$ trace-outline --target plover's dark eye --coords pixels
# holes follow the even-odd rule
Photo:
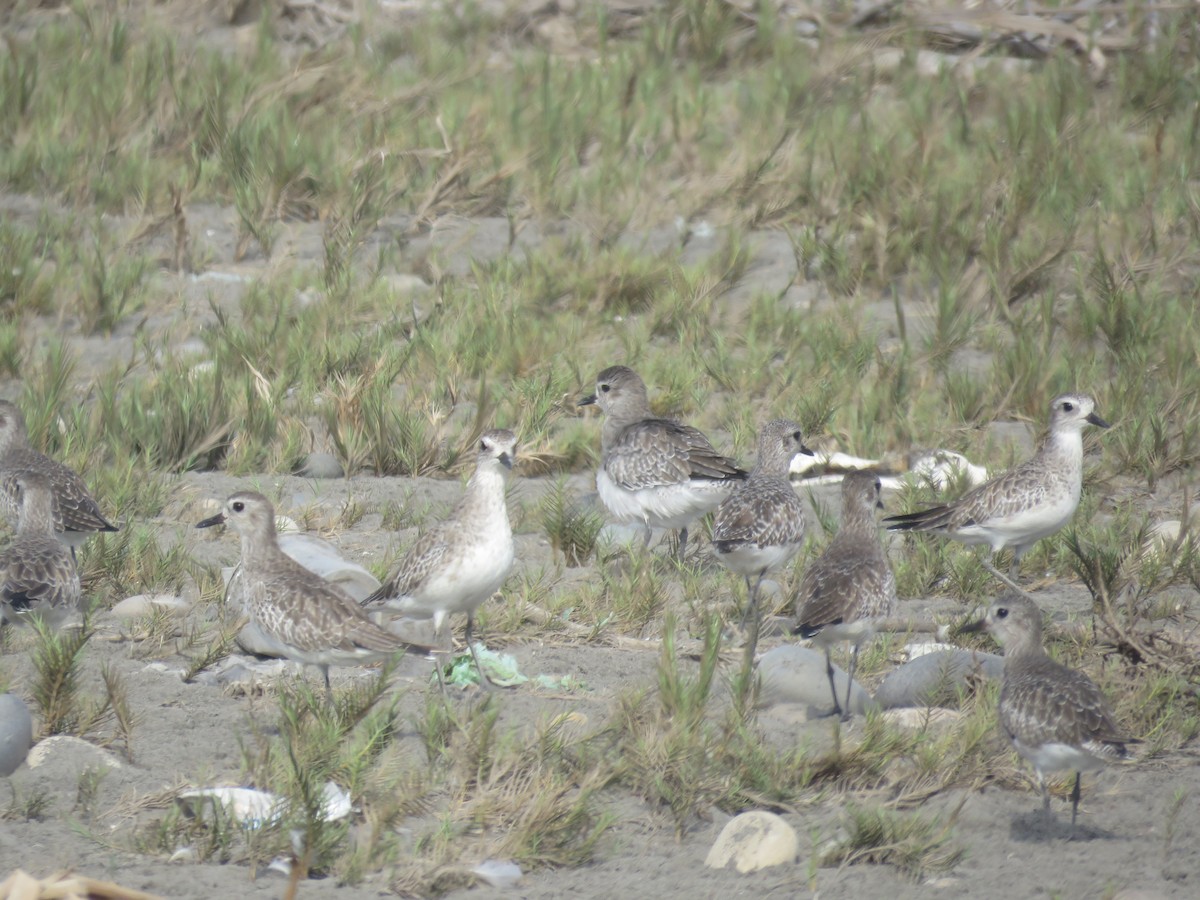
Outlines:
[[[1068,412],[1073,411],[1075,407],[1071,402],[1068,401],[1063,403],[1063,410]]]
[[[244,511],[245,507],[244,503],[240,501],[235,501],[232,505],[233,510],[240,513]]]
[[[1007,617],[1009,613],[1008,608],[999,608],[996,612],[996,617],[999,619],[1003,619]]]
[[[793,432],[792,437],[795,441],[800,442],[802,441],[802,433],[798,430]]]
[[[606,384],[600,384],[599,387],[600,391],[606,393],[610,391],[610,385]]]

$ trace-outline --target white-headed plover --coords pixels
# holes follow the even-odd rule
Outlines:
[[[491,684],[479,663],[472,641],[475,611],[502,586],[513,566],[515,550],[505,497],[506,481],[515,460],[517,437],[512,431],[498,429],[486,432],[479,438],[476,469],[451,517],[422,534],[394,572],[390,574],[382,586],[363,601],[364,605],[378,604],[412,618],[433,618],[435,632],[439,634],[449,614],[466,613],[465,639],[483,684]]]
[[[1081,495],[1083,454],[1082,431],[1089,424],[1107,428],[1108,424],[1095,413],[1093,398],[1080,394],[1066,394],[1056,398],[1051,405],[1049,432],[1036,454],[1027,461],[971,490],[955,501],[936,507],[886,518],[883,523],[892,531],[924,531],[943,535],[966,544],[987,544],[993,555],[1006,548],[1012,548],[1011,577],[1015,578],[1020,557],[1038,540],[1055,533],[1069,521],[1077,509]]]

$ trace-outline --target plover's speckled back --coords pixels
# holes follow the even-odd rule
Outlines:
[[[0,613],[5,621],[18,621],[26,615],[35,614],[55,619],[80,606],[81,595],[80,580],[70,548],[54,536],[53,497],[47,480],[37,474],[25,473],[13,478],[19,510],[16,538],[0,555],[0,597],[3,603]]]
[[[41,477],[53,495],[52,520],[54,529],[60,539],[74,549],[95,532],[113,532],[119,530],[105,518],[83,481],[73,470],[30,447],[24,415],[18,407],[6,400],[0,400],[0,507],[10,522],[16,523],[19,517],[19,502],[15,479],[28,473]]]
[[[686,545],[688,524],[716,508],[748,474],[731,460],[717,453],[705,436],[698,429],[652,415],[644,382],[638,374],[626,366],[613,366],[602,371],[597,378],[595,394],[580,399],[579,406],[597,404],[605,415],[601,445],[602,454],[597,476],[598,496],[615,519],[621,522],[639,522],[644,524],[647,544],[653,527],[679,529],[679,553],[682,558]]]
[[[1057,532],[1070,520],[1079,504],[1082,481],[1082,431],[1089,424],[1107,428],[1108,424],[1095,413],[1093,398],[1080,394],[1066,394],[1056,398],[1051,405],[1049,432],[1037,453],[1030,459],[945,505],[884,519],[889,530],[934,532],[968,544],[987,544],[994,554],[1006,548],[1012,547],[1011,576],[1015,578],[1020,557],[1038,540]]]
[[[332,697],[328,672],[330,665],[351,666],[385,660],[402,651],[426,652],[397,638],[374,624],[351,597],[286,555],[278,545],[273,506],[267,498],[255,492],[239,492],[230,496],[219,513],[197,524],[198,529],[226,523],[239,534],[241,545],[241,579],[245,611],[265,644],[281,657],[318,667],[323,675],[327,694]]]
[[[1072,796],[1072,825],[1076,824],[1082,772],[1099,770],[1107,763],[1126,759],[1130,756],[1127,745],[1138,741],[1122,736],[1106,698],[1092,679],[1049,658],[1042,645],[1042,612],[1032,600],[1012,592],[992,603],[984,618],[959,630],[990,632],[1004,648],[1004,678],[998,705],[999,722],[1018,753],[1034,767],[1043,802],[1043,809],[1048,811],[1050,800],[1044,777],[1052,772],[1075,772]]]
[[[758,459],[752,471],[717,508],[714,521],[712,541],[718,560],[729,569],[745,578],[748,594],[746,616],[750,627],[746,651],[748,657],[752,658],[757,638],[758,624],[757,596],[762,580],[768,571],[786,564],[801,548],[805,532],[804,507],[791,485],[788,474],[792,460],[798,454],[813,455],[803,443],[800,427],[790,420],[774,420],[765,424],[760,431],[758,442]]]
[[[796,595],[797,622],[796,633],[824,647],[835,714],[849,719],[849,701],[860,645],[873,636],[878,620],[895,614],[897,603],[894,575],[879,538],[875,510],[881,507],[879,478],[874,472],[863,470],[847,473],[842,484],[842,522],[839,530],[822,555],[807,568]],[[832,644],[849,641],[852,646],[846,702],[843,706],[837,696],[830,653]]]
[[[515,460],[517,437],[512,431],[499,429],[486,432],[479,439],[476,467],[463,496],[449,518],[425,532],[382,586],[362,602],[367,605],[378,603],[412,618],[433,618],[435,631],[440,634],[447,616],[465,612],[467,619],[465,638],[483,683],[491,683],[479,665],[471,639],[476,610],[501,587],[513,566],[515,550],[505,497],[506,480]]]

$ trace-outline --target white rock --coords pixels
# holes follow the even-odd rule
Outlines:
[[[969,486],[974,486],[984,483],[988,477],[986,468],[972,464],[964,455],[943,448],[924,452],[910,461],[910,474],[920,481],[930,483],[936,490],[943,490],[963,476]]]
[[[489,859],[478,864],[471,871],[479,880],[492,887],[499,888],[506,888],[514,886],[522,879],[523,875],[522,871],[518,865],[510,861],[493,860]]]
[[[66,755],[86,755],[91,762],[98,762],[111,769],[119,769],[124,766],[114,755],[82,739],[68,735],[54,735],[41,741],[31,748],[25,761],[31,769],[48,764],[53,758]]]
[[[149,617],[157,613],[163,613],[175,617],[181,617],[187,614],[192,606],[181,597],[168,594],[139,594],[124,599],[113,606],[111,612],[114,617],[127,620]]]
[[[959,720],[961,713],[957,710],[934,707],[917,708],[913,707],[888,709],[881,714],[885,720],[891,724],[907,729],[917,731],[938,727],[945,727],[953,724]]]
[[[255,828],[273,824],[278,821],[286,810],[286,800],[269,792],[244,787],[215,787],[181,791],[176,798],[176,802],[186,815],[201,818],[220,806],[226,814],[244,826]],[[352,809],[349,794],[333,782],[326,782],[323,788],[325,821],[336,821],[349,815]]]
[[[794,863],[799,851],[799,840],[793,827],[778,815],[769,812],[756,810],[740,814],[726,824],[704,860],[708,868],[727,868],[731,863],[743,874],[778,865]]]
[[[0,694],[0,777],[6,777],[14,772],[26,758],[32,743],[32,718],[24,701],[16,695],[10,693]]]

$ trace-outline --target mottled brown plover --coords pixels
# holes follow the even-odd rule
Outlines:
[[[1095,413],[1093,398],[1080,394],[1066,394],[1056,398],[1051,405],[1049,432],[1036,454],[1025,462],[968,492],[953,502],[928,509],[886,518],[883,523],[892,531],[925,531],[943,535],[966,544],[987,544],[993,555],[1006,548],[1012,548],[1011,578],[1015,578],[1020,558],[1036,541],[1060,530],[1073,516],[1080,500],[1083,456],[1082,431],[1089,423],[1106,429],[1109,425]],[[988,567],[1006,582],[1015,587],[988,563]]]
[[[784,565],[800,551],[805,535],[805,508],[789,482],[789,471],[793,458],[798,454],[812,455],[812,451],[803,445],[800,426],[789,420],[773,420],[763,425],[758,438],[758,459],[752,471],[717,508],[714,520],[712,542],[718,560],[732,571],[745,577],[748,595],[743,622],[749,622],[746,655],[752,660],[757,641],[759,616],[757,599],[762,580],[768,571]]]
[[[56,537],[54,530],[53,499],[49,483],[40,475],[28,472],[13,477],[20,512],[15,540],[0,554],[0,618],[13,623],[33,614],[53,621],[70,611],[80,608],[81,594],[80,580],[70,548]]]
[[[846,474],[842,484],[842,521],[839,530],[821,556],[807,568],[795,597],[797,616],[796,633],[824,648],[833,703],[833,713],[848,721],[850,715],[849,703],[860,645],[872,638],[878,621],[895,613],[897,602],[894,575],[879,538],[875,510],[881,507],[879,478],[873,471],[861,470]],[[831,658],[831,644],[849,642],[852,646],[845,705],[839,703]]]
[[[96,532],[114,532],[119,529],[106,519],[81,478],[71,469],[29,446],[25,419],[21,410],[9,401],[0,400],[0,507],[11,523],[16,524],[19,517],[18,491],[15,482],[16,477],[28,474],[41,476],[53,496],[52,521],[57,537],[74,550]]]
[[[689,524],[717,507],[748,474],[731,460],[717,453],[705,436],[696,428],[652,415],[642,377],[626,366],[613,366],[602,371],[597,378],[595,393],[579,400],[579,406],[597,404],[605,416],[602,431],[601,460],[596,479],[600,499],[615,519],[622,523],[639,522],[645,526],[645,543],[650,541],[651,528],[679,529],[679,557],[683,559]]]
[[[278,546],[273,505],[261,494],[247,491],[233,494],[226,500],[221,512],[196,524],[197,529],[226,523],[239,534],[241,545],[240,577],[245,611],[264,644],[281,657],[320,668],[328,697],[332,700],[329,666],[351,666],[387,660],[398,653],[412,651],[424,653],[427,649],[405,643],[372,622],[351,597],[289,557]]]
[[[465,613],[467,617],[465,639],[484,686],[492,683],[480,665],[472,641],[475,611],[502,586],[513,566],[515,550],[505,497],[506,482],[516,454],[517,435],[507,430],[490,430],[479,438],[476,468],[458,504],[449,518],[424,533],[381,587],[362,601],[364,606],[378,604],[412,618],[433,618],[435,633],[441,634],[443,624],[450,614]]]
[[[994,601],[983,619],[960,628],[961,632],[988,631],[1004,648],[1004,673],[998,708],[999,723],[1018,753],[1033,766],[1042,795],[1044,812],[1049,810],[1050,800],[1045,775],[1056,772],[1075,772],[1072,794],[1072,826],[1076,825],[1082,773],[1100,770],[1106,763],[1129,759],[1128,745],[1139,741],[1121,735],[1106,697],[1089,677],[1049,658],[1042,645],[1042,613],[1033,601],[1014,592]]]

